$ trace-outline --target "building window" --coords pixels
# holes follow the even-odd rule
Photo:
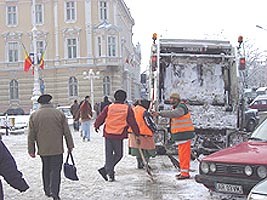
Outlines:
[[[16,80],[11,80],[9,88],[10,90],[10,100],[12,100],[19,99],[18,90],[18,81]]]
[[[7,25],[9,26],[13,26],[17,25],[17,7],[15,6],[7,6]]]
[[[69,78],[69,96],[72,97],[77,97],[78,95],[78,82],[76,78],[72,76],[72,77]]]
[[[69,1],[65,2],[65,20],[68,21],[75,21],[76,19],[76,5],[74,1]]]
[[[71,38],[73,39],[67,39],[67,58],[71,59],[76,58],[77,58],[77,39],[75,38]]]
[[[103,21],[108,19],[107,14],[107,2],[105,1],[100,1],[100,5],[99,3],[100,7],[100,11],[99,9],[100,15],[100,20]]]
[[[38,24],[43,24],[44,22],[43,7],[43,5],[42,4],[38,4],[36,5],[35,6],[35,23]]]
[[[102,46],[101,37],[98,37],[97,40],[98,51],[98,55],[99,57],[102,56]]]
[[[110,94],[111,87],[110,82],[110,77],[109,76],[105,76],[103,79],[103,95],[105,96],[109,96]]]
[[[45,50],[44,41],[36,41],[37,52],[38,62],[38,64],[41,59],[42,55],[43,54]]]
[[[108,56],[111,57],[115,57],[116,55],[116,38],[113,36],[109,36],[108,39]]]
[[[8,62],[18,62],[18,42],[8,42],[8,56],[7,54],[8,58]]]

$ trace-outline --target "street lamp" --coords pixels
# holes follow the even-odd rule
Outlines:
[[[33,14],[33,26],[32,31],[33,41],[32,39],[33,44],[34,60],[33,58],[34,64],[33,62],[34,72],[34,82],[33,95],[31,99],[33,102],[33,110],[35,110],[39,107],[38,106],[37,100],[41,94],[40,90],[39,75],[38,59],[37,54],[37,43],[36,45],[37,39],[37,30],[36,25],[35,8],[35,0],[33,0],[33,6],[32,4]]]
[[[90,69],[89,71],[84,71],[83,73],[84,79],[89,79],[90,81],[90,92],[92,108],[94,108],[94,96],[93,81],[94,79],[98,79],[100,76],[99,77],[100,72],[98,70],[96,73],[92,70],[94,69]]]

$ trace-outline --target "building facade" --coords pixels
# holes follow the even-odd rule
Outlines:
[[[33,66],[37,68],[40,90],[41,93],[48,93],[52,94],[54,103],[60,105],[68,105],[72,103],[74,99],[82,100],[86,95],[93,96],[94,103],[102,101],[103,96],[108,96],[112,97],[115,90],[119,89],[123,89],[127,91],[129,101],[139,97],[140,93],[140,85],[139,80],[141,57],[140,44],[133,45],[132,40],[132,28],[134,25],[134,20],[131,15],[128,8],[123,0],[0,0],[0,11],[3,15],[0,19],[0,28],[1,32],[0,43],[0,89],[1,93],[0,104],[0,113],[4,113],[7,109],[20,107],[27,113],[32,107],[32,100],[34,85]],[[29,54],[31,58],[37,59],[28,72],[24,72],[25,52]],[[40,68],[42,55],[44,59],[44,68]]]

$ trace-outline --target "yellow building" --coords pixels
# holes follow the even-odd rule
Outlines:
[[[21,107],[27,114],[32,107],[33,90],[35,90],[34,83],[33,66],[39,71],[38,76],[41,93],[50,93],[53,97],[53,103],[61,105],[70,105],[74,99],[82,100],[86,95],[93,96],[94,103],[100,102],[105,95],[112,97],[115,90],[120,89],[127,91],[129,101],[139,96],[140,87],[139,81],[141,54],[140,45],[133,46],[132,41],[132,28],[134,25],[134,20],[131,15],[128,8],[123,0],[0,0],[0,12],[2,16],[0,19],[0,28],[1,32],[0,43],[0,90],[1,94],[0,103],[0,113],[5,112],[9,108],[14,108]],[[24,72],[25,50],[29,53],[31,59],[38,58],[34,63],[28,72]],[[44,54],[44,69],[40,69],[39,61]],[[34,49],[36,52],[34,56]]]

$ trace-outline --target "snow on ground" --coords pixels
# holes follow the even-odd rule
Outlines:
[[[216,199],[210,195],[207,189],[202,185],[195,182],[194,178],[180,181],[175,180],[176,169],[173,166],[167,156],[164,155],[151,159],[150,164],[156,177],[156,182],[152,183],[147,176],[144,170],[137,169],[136,165],[136,161],[134,157],[128,155],[127,140],[125,140],[124,149],[124,156],[115,169],[116,173],[116,182],[105,182],[96,170],[104,165],[104,150],[102,133],[98,133],[92,132],[91,142],[83,142],[79,132],[73,132],[75,147],[73,153],[78,172],[79,181],[71,181],[65,178],[62,171],[61,193],[60,191],[61,200],[134,200],[138,199],[145,200],[183,200],[196,199],[201,200]],[[42,188],[41,175],[41,161],[39,156],[33,159],[27,153],[27,133],[20,135],[15,135],[3,136],[2,139],[13,155],[17,163],[19,170],[23,173],[25,178],[30,186],[30,189],[24,193],[20,193],[16,190],[12,188],[1,178],[3,185],[6,200],[48,200],[49,198],[45,196]],[[197,171],[191,173],[192,177],[198,172],[198,161],[191,161],[191,168]],[[66,157],[66,152],[64,155],[64,162]]]

